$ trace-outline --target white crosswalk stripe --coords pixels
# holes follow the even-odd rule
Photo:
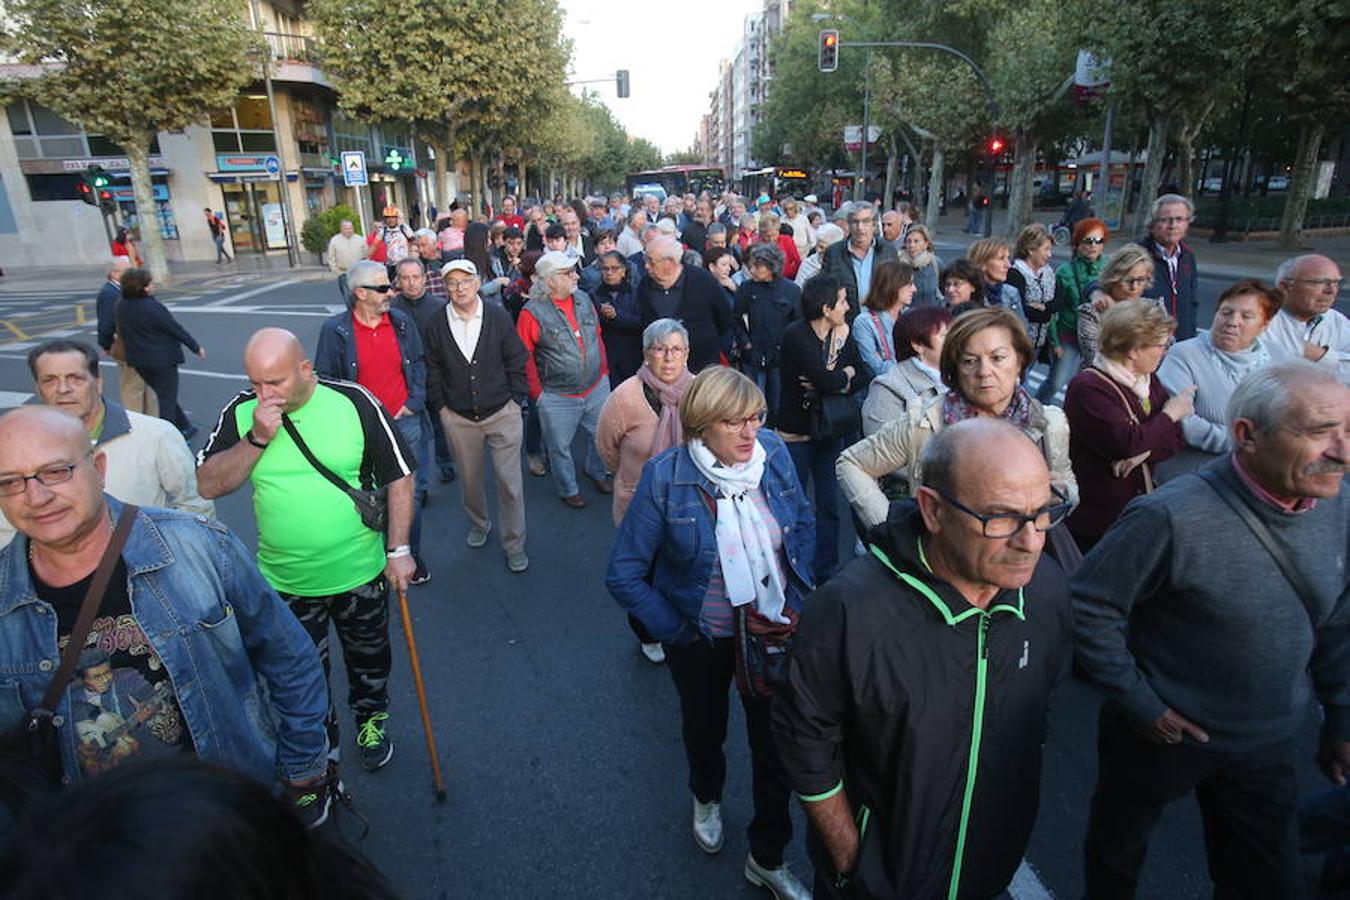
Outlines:
[[[30,392],[0,391],[0,409],[14,408],[23,405],[29,401],[34,395]]]

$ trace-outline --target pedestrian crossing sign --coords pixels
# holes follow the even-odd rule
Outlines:
[[[341,161],[344,185],[349,186],[363,186],[368,184],[367,168],[364,153],[360,151],[346,151],[341,153]]]

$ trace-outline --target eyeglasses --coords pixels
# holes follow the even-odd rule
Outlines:
[[[448,291],[469,290],[476,289],[476,279],[457,279],[450,281],[446,281],[446,287]]]
[[[388,293],[393,290],[392,285],[385,283],[387,284],[367,285],[362,285],[356,286],[356,289],[360,289],[373,291],[382,294]]]
[[[669,346],[655,345],[647,348],[647,351],[659,355],[669,357],[680,357],[688,354],[688,348],[683,346]]]
[[[1187,216],[1172,216],[1170,217],[1159,217],[1152,220],[1158,224],[1169,225],[1187,223],[1191,221],[1193,217]]]
[[[1097,237],[1085,237],[1080,242],[1081,244],[1094,246],[1098,245],[1102,245],[1106,242],[1105,238]]]
[[[957,509],[981,522],[983,537],[999,539],[1012,537],[1020,532],[1029,523],[1039,532],[1047,532],[1064,520],[1072,509],[1072,505],[1058,489],[1052,488],[1052,494],[1059,502],[1044,507],[1031,514],[1003,513],[986,515],[969,508],[941,490],[935,491],[943,500]]]
[[[75,462],[49,465],[37,470],[33,475],[10,475],[0,476],[0,496],[16,496],[26,491],[28,481],[33,480],[47,487],[68,482],[72,479],[75,470],[83,460],[92,456],[92,450]]]
[[[1140,277],[1128,277],[1121,280],[1121,283],[1128,287],[1146,286],[1151,284],[1154,279],[1150,276],[1142,276]]]
[[[726,419],[720,420],[720,424],[727,430],[733,432],[739,432],[748,426],[754,429],[762,427],[766,421],[767,411],[762,409],[757,412],[749,416],[738,419]]]
[[[1323,277],[1321,278],[1296,278],[1295,281],[1313,286],[1319,290],[1326,290],[1329,286],[1339,292],[1344,282],[1344,278],[1337,278]]]

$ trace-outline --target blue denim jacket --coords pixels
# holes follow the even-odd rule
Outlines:
[[[346,311],[330,317],[323,322],[313,363],[317,375],[358,383],[358,360],[351,311]],[[402,358],[402,370],[408,395],[405,405],[412,412],[424,411],[426,400],[426,384],[424,347],[417,328],[409,316],[397,309],[390,309],[389,314]],[[398,410],[388,410],[391,418]]]
[[[710,507],[717,489],[695,466],[686,446],[680,445],[663,452],[645,464],[632,501],[619,528],[608,564],[606,585],[619,605],[640,620],[655,638],[676,645],[692,643],[700,637],[698,621],[717,558],[714,511]],[[815,526],[811,505],[800,486],[785,444],[776,434],[762,428],[757,438],[768,454],[760,488],[781,529],[789,572],[786,596],[789,607],[800,611],[805,594],[813,588],[811,566],[814,554]]]
[[[303,781],[326,772],[328,747],[324,724],[328,701],[327,687],[316,649],[300,625],[258,571],[249,552],[227,528],[204,517],[163,509],[141,508],[123,552],[132,614],[164,665],[199,756],[266,781]],[[55,609],[37,598],[27,565],[28,539],[20,534],[0,554],[0,731],[15,727],[27,711],[37,707],[59,663]],[[67,692],[58,704],[55,720],[66,782],[80,777]],[[123,504],[105,494],[115,519]]]

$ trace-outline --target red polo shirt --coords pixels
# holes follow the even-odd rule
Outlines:
[[[391,417],[396,415],[408,399],[409,393],[402,369],[402,358],[394,328],[388,313],[383,314],[374,328],[364,325],[353,312],[352,317],[357,358],[357,382],[372,393],[385,407]]]

